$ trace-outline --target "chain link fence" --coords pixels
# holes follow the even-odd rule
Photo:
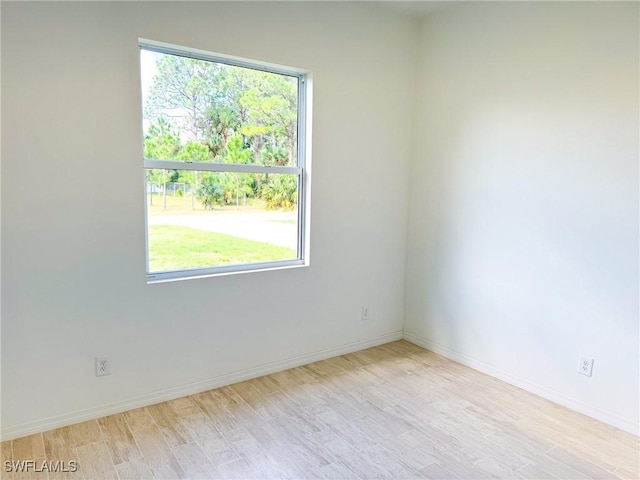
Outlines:
[[[166,186],[161,183],[163,182],[151,182],[147,181],[147,194],[153,194],[164,195],[166,187],[166,195],[169,196],[178,197],[191,195],[195,190],[194,186],[186,183],[172,182],[166,183]]]

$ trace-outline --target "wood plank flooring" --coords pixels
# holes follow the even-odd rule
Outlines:
[[[601,423],[403,341],[399,341],[179,399],[6,442],[0,443],[3,466],[2,479],[122,479],[316,479],[474,479],[497,478],[536,479],[639,479],[639,438]],[[5,461],[34,460],[41,471],[44,463],[59,461],[67,471],[70,461],[78,462],[77,472],[5,472]]]

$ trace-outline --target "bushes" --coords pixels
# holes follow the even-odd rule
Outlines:
[[[246,198],[255,198],[256,187],[256,182],[253,174],[233,173],[229,172],[215,173],[200,172],[200,178],[196,192],[197,197],[207,209],[211,209],[216,205],[234,205],[238,206],[241,201],[244,202]]]
[[[297,176],[289,174],[266,174],[262,175],[229,173],[229,172],[211,174],[201,172],[196,195],[206,209],[211,209],[215,206],[235,205],[245,199],[257,198],[263,200],[267,209],[277,209],[290,210],[294,209],[297,203]]]
[[[293,175],[272,175],[266,177],[266,182],[262,184],[261,191],[261,196],[265,203],[267,209],[281,208],[287,210],[292,210],[297,203],[297,177]]]

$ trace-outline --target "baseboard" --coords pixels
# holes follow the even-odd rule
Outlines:
[[[640,435],[640,426],[634,422],[611,412],[590,406],[577,399],[562,393],[554,389],[525,380],[506,371],[477,360],[407,331],[404,331],[403,338],[407,341],[481,372],[540,396],[561,405],[635,435]]]
[[[274,373],[291,368],[376,346],[403,338],[403,331],[399,331],[369,339],[350,343],[327,349],[274,362],[267,363],[250,368],[218,376],[201,381],[182,385],[145,395],[132,398],[87,409],[72,412],[18,425],[3,428],[0,434],[0,440],[4,441],[65,426],[114,414],[136,408],[143,407],[216,388]]]

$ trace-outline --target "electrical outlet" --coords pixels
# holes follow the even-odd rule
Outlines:
[[[109,357],[95,357],[95,372],[96,376],[103,376],[111,374],[111,363]]]
[[[370,318],[369,313],[369,309],[367,306],[363,306],[361,312],[361,320],[364,321],[368,321]]]
[[[583,375],[591,377],[592,375],[593,366],[594,358],[580,357],[579,364],[578,373],[579,373]]]

